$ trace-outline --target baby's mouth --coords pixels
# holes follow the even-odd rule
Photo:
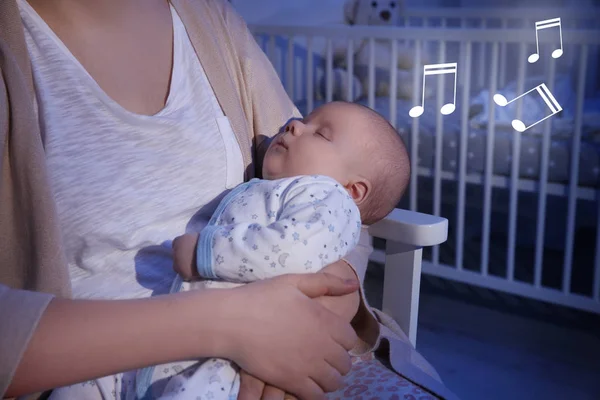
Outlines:
[[[282,136],[281,136],[277,138],[275,144],[276,145],[280,146],[286,149],[287,151],[288,147],[287,144],[285,142]]]

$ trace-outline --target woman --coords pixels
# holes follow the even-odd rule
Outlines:
[[[163,0],[108,0],[89,2],[74,0],[8,0],[0,3],[0,66],[4,90],[0,96],[0,141],[3,145],[0,176],[0,282],[10,287],[65,296],[94,298],[97,287],[113,292],[109,298],[145,297],[165,292],[165,283],[170,281],[170,249],[163,242],[187,229],[201,229],[224,191],[253,176],[266,138],[273,135],[290,118],[298,116],[269,63],[244,24],[225,1],[173,0],[173,9]],[[345,349],[360,355],[377,345],[380,327],[352,285],[325,273],[311,276],[288,276],[227,291],[183,294],[135,300],[68,300],[0,287],[0,317],[7,332],[0,332],[1,373],[0,392],[12,397],[158,363],[208,356],[229,357],[245,370],[240,398],[282,398],[285,391],[303,398],[322,398],[323,393],[338,390],[333,397],[355,397],[357,389],[365,395],[376,389],[374,384],[341,388],[341,378],[350,367]],[[407,343],[406,338],[390,320],[380,329],[400,357],[389,361],[404,376],[442,397],[451,397],[430,367]],[[384,393],[404,389],[422,393],[415,385],[385,369],[378,360],[357,362],[348,377],[358,379],[365,367],[385,381]],[[325,271],[344,279],[364,278],[368,246],[364,241],[346,260],[327,267]],[[302,334],[299,325],[320,327]],[[353,322],[355,334],[344,320]]]

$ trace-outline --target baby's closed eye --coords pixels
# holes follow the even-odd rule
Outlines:
[[[320,132],[318,131],[316,131],[315,134],[328,141],[332,141],[329,138]]]

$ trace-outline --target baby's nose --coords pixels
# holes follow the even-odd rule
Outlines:
[[[385,21],[388,21],[390,19],[391,15],[391,13],[387,10],[385,10],[380,13],[381,18]]]
[[[302,122],[297,120],[292,120],[287,126],[285,130],[286,133],[290,133],[294,136],[298,136],[302,134],[303,129],[303,125],[304,126]]]

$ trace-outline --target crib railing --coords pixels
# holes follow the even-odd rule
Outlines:
[[[586,81],[590,51],[598,51],[600,40],[599,31],[584,29],[563,29],[563,45],[578,49],[576,64],[576,101],[570,160],[570,173],[568,184],[548,182],[551,119],[543,122],[541,167],[539,179],[527,179],[519,175],[520,156],[512,156],[510,177],[496,176],[493,169],[495,123],[488,123],[484,173],[467,173],[467,143],[470,97],[473,87],[485,82],[491,98],[505,78],[499,68],[503,50],[508,45],[518,46],[518,58],[512,61],[516,67],[516,93],[524,93],[528,63],[526,58],[535,44],[534,28],[513,29],[458,27],[445,29],[443,20],[439,28],[405,27],[401,29],[384,27],[302,26],[254,25],[250,27],[268,55],[293,100],[306,99],[306,113],[315,107],[317,75],[322,71],[326,82],[324,100],[331,101],[333,97],[333,43],[345,39],[347,48],[347,69],[351,78],[354,69],[352,51],[359,43],[366,41],[369,53],[367,106],[375,108],[375,42],[384,39],[391,43],[390,70],[394,70],[398,59],[398,47],[401,41],[414,49],[413,89],[412,101],[415,106],[421,102],[420,60],[426,43],[435,43],[437,59],[431,62],[458,62],[462,97],[457,98],[456,111],[460,116],[459,158],[456,171],[442,171],[442,142],[444,134],[443,116],[438,113],[436,118],[434,167],[430,168],[418,166],[418,153],[420,122],[418,118],[412,119],[409,136],[412,172],[408,208],[417,212],[420,179],[430,179],[433,187],[433,214],[440,217],[443,203],[442,182],[457,183],[457,196],[452,201],[455,207],[455,221],[450,224],[454,234],[455,262],[440,262],[440,246],[434,246],[429,261],[423,262],[423,272],[428,274],[592,312],[600,314],[600,230],[596,230],[593,267],[591,277],[591,290],[584,294],[573,292],[571,284],[575,233],[578,202],[586,202],[595,212],[595,226],[600,225],[600,192],[598,188],[579,185],[579,163],[583,112],[587,86],[594,85]],[[543,284],[545,226],[548,194],[566,199],[567,209],[561,284],[557,288]],[[536,240],[531,282],[515,278],[515,260],[519,197],[523,193],[537,194]],[[509,191],[507,223],[508,227],[505,274],[501,276],[489,272],[493,188]],[[465,269],[465,214],[468,206],[466,192],[467,185],[480,185],[484,192],[479,200],[482,204],[480,261],[478,270]],[[478,45],[489,46],[490,51],[484,60],[490,67],[482,79],[475,69],[474,47]],[[397,126],[396,74],[390,74],[389,119],[392,125]],[[555,63],[549,62],[545,81],[549,89],[553,90],[556,73]],[[515,131],[512,143],[512,155],[521,155],[521,133]],[[446,49],[450,44],[459,45],[458,59],[448,61]],[[315,40],[325,40],[324,54],[315,50]],[[540,46],[558,45],[540,36]],[[471,16],[462,10],[455,17],[465,21]],[[494,107],[489,107],[488,121],[495,121]],[[382,261],[383,253],[375,252],[372,260]],[[353,84],[347,83],[348,98],[352,98]],[[438,80],[438,93],[444,92],[444,81]],[[442,97],[438,95],[436,108],[443,106]],[[517,117],[523,112],[518,106]]]
[[[533,27],[536,21],[560,17],[564,29],[597,29],[600,22],[597,17],[598,9],[588,9],[584,7],[570,8],[547,7],[537,8],[525,7],[503,8],[488,8],[484,7],[470,8],[411,7],[405,10],[401,19],[401,26],[408,27],[467,27],[513,29]]]
[[[600,16],[597,10],[590,10],[579,8],[529,8],[525,7],[507,8],[447,8],[423,7],[423,8],[407,8],[401,21],[401,26],[408,27],[474,28],[483,29],[533,29],[535,22],[560,16],[563,29],[600,29]],[[485,84],[485,77],[490,74],[489,65],[484,62],[491,56],[489,43],[480,43],[480,47],[474,57],[478,57],[477,85],[482,88]],[[498,86],[502,87],[506,83],[507,71],[507,63],[500,63],[498,74]],[[507,42],[501,42],[499,58],[505,61],[507,53]],[[597,76],[598,67],[593,65],[594,71],[593,76]]]
[[[470,18],[475,19],[498,18],[507,18],[517,20],[534,20],[538,19],[551,18],[556,16],[579,23],[588,20],[592,20],[597,9],[590,10],[585,7],[547,7],[542,7],[408,7],[402,12],[405,18],[417,17],[422,18]]]
[[[477,28],[482,29],[533,29],[535,22],[557,17],[561,17],[561,24],[564,29],[584,29],[595,30],[600,29],[600,16],[597,10],[590,10],[579,8],[524,8],[520,7],[514,8],[429,8],[410,8],[406,10],[401,22],[402,26],[407,27]],[[486,83],[486,77],[491,73],[485,61],[491,56],[489,44],[481,43],[480,48],[473,56],[478,58],[477,85],[482,88]],[[506,83],[507,71],[507,63],[499,63],[498,86],[502,87]],[[500,45],[500,60],[506,60],[507,53],[507,43],[503,41]],[[593,76],[598,76],[598,65],[592,64]],[[549,72],[546,68],[544,72]]]

